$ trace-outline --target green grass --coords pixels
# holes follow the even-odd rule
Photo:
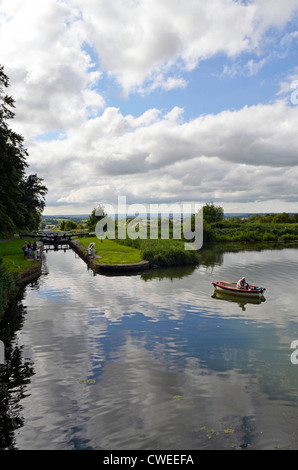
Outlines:
[[[142,258],[140,250],[136,248],[118,244],[114,240],[104,239],[102,243],[97,237],[81,237],[80,240],[80,244],[86,248],[87,248],[91,242],[95,243],[96,254],[103,257],[96,259],[96,263],[102,264],[102,263],[110,265],[123,264],[127,264],[136,263],[142,261]]]
[[[15,239],[16,240],[7,241],[0,243],[0,255],[3,259],[2,263],[10,272],[19,274],[25,271],[29,268],[33,267],[38,266],[38,262],[25,259],[22,249],[25,240]]]

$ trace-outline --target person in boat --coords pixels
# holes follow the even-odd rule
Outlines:
[[[246,282],[245,277],[242,277],[237,283],[237,288],[243,288],[248,289],[249,287],[248,283]]]

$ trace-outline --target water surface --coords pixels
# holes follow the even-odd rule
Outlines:
[[[193,268],[158,269],[137,275],[113,276],[94,275],[72,250],[46,252],[42,275],[38,281],[26,287],[19,302],[10,307],[0,327],[0,337],[6,346],[6,362],[0,369],[2,383],[1,422],[1,447],[15,449],[104,449],[115,450],[162,449],[166,450],[203,449],[253,449],[298,448],[298,366],[291,363],[291,341],[298,339],[298,323],[297,300],[298,249],[294,247],[282,249],[248,250],[237,252],[206,251],[201,266]],[[214,298],[211,280],[237,280],[244,275],[249,283],[266,286],[265,301],[258,304]]]

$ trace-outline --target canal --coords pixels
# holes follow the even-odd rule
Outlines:
[[[282,248],[249,249],[237,251],[204,250],[201,264],[195,268],[156,269],[139,274],[115,276],[94,275],[72,250],[48,251],[45,255],[42,274],[39,279],[20,292],[19,298],[9,306],[0,327],[0,339],[5,343],[5,362],[0,367],[1,420],[0,427],[2,449],[36,450],[109,449],[119,450],[160,449],[166,450],[203,449],[298,449],[298,366],[291,361],[291,342],[298,339],[297,285],[298,273],[298,249],[294,246]],[[214,298],[211,280],[237,280],[244,275],[248,282],[266,286],[265,301],[257,304]]]

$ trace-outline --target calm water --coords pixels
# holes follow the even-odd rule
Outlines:
[[[152,271],[139,275],[117,277],[94,275],[72,250],[46,253],[42,276],[37,282],[26,287],[18,303],[10,307],[0,327],[0,338],[6,345],[6,365],[0,366],[1,420],[1,448],[20,449],[101,449],[118,450],[249,449],[298,448],[298,366],[291,363],[291,341],[298,339],[297,284],[298,274],[298,248],[219,253],[214,251],[204,253],[204,263],[195,269],[191,268]],[[211,280],[237,280],[244,275],[250,283],[266,286],[265,301],[258,304],[245,304],[214,298]]]

